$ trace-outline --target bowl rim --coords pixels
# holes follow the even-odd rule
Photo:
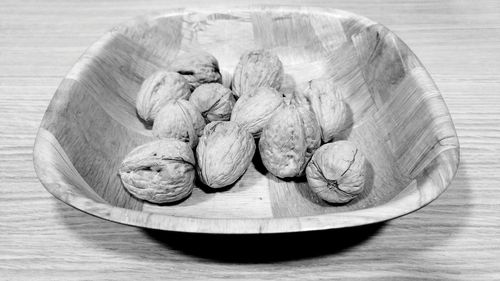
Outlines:
[[[64,158],[64,150],[53,135],[47,130],[40,126],[35,141],[33,155],[35,171],[40,181],[47,191],[66,204],[86,213],[106,220],[128,225],[153,229],[183,232],[225,234],[286,233],[351,227],[381,222],[400,217],[417,210],[425,206],[434,200],[447,189],[457,172],[460,161],[460,151],[457,134],[452,120],[444,100],[440,100],[450,118],[449,122],[453,130],[456,145],[445,147],[396,197],[381,205],[352,211],[328,213],[315,215],[294,217],[238,218],[205,218],[170,215],[159,213],[122,208],[94,200],[81,194],[77,187],[65,181],[54,181],[54,179],[62,179],[66,176],[59,170],[47,163],[47,159]],[[304,13],[322,14],[353,17],[366,23],[380,24],[362,16],[342,10],[321,7],[312,7],[261,5],[244,7],[228,8],[220,7],[200,10],[196,9],[174,9],[137,17],[117,26],[136,21],[149,20],[165,17],[195,13],[210,13],[247,12],[257,10],[277,10]],[[92,44],[89,49],[96,45],[102,45],[104,40],[109,40],[109,33],[114,31],[115,27]],[[66,168],[76,170],[69,161],[65,161]],[[82,184],[86,184],[91,191],[92,189],[78,173]],[[50,103],[51,104],[59,97],[55,94]],[[432,81],[432,77],[426,72],[427,77]],[[436,91],[441,95],[435,84],[433,84]],[[409,52],[416,58],[413,52],[408,48]],[[47,113],[42,117],[45,120]]]

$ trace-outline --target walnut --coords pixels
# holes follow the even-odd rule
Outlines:
[[[309,101],[319,123],[321,128],[321,136],[324,143],[331,142],[336,137],[345,129],[347,121],[347,105],[343,101],[341,95],[336,87],[330,81],[318,79],[310,81],[304,93],[306,97]]]
[[[314,154],[306,169],[307,180],[311,188],[319,197],[328,202],[333,203],[347,203],[361,193],[364,188],[366,169],[365,157],[362,153],[355,145],[348,141],[340,141],[322,145]]]
[[[186,53],[177,57],[171,64],[170,69],[182,75],[188,82],[192,90],[205,83],[222,83],[222,79],[217,59],[209,53],[201,51]]]
[[[134,197],[154,203],[165,203],[178,201],[190,195],[194,186],[195,174],[195,159],[192,151],[188,144],[174,139],[160,140],[147,143],[133,149],[124,159],[119,169],[119,175],[124,186]]]
[[[213,188],[219,188],[231,185],[242,176],[249,166],[255,151],[255,143],[251,134],[236,123],[229,121],[215,121],[208,124],[205,128],[196,150],[197,161],[198,165],[197,169],[200,180],[205,184]]]
[[[278,177],[283,178],[295,177],[303,175],[306,166],[310,158],[314,152],[320,145],[320,129],[315,117],[308,105],[293,98],[285,98],[284,105],[275,111],[262,132],[259,143],[259,149],[263,164],[271,173]]]
[[[184,100],[179,100],[175,102],[167,104],[160,110],[153,125],[153,135],[158,138],[174,138],[187,143],[194,148],[198,143],[199,136],[201,136],[205,123],[203,118],[196,107],[188,101]]]
[[[266,86],[279,90],[283,79],[283,64],[277,56],[266,50],[255,50],[246,52],[241,56],[238,64],[234,72],[232,83],[232,89],[234,94],[239,97],[250,93],[259,87]]]
[[[230,119],[234,104],[236,102],[231,90],[218,83],[210,83],[206,84],[203,84],[194,90],[189,100],[193,104],[197,107],[207,122],[216,121],[227,121]]]
[[[298,102],[297,109],[302,119],[302,123],[303,125],[306,138],[306,154],[305,152],[306,164],[307,164],[315,151],[321,144],[321,129],[319,123],[316,118],[314,113],[311,108],[309,103],[304,99],[295,98]]]
[[[254,91],[243,96],[236,102],[231,116],[231,120],[239,124],[253,134],[254,137],[260,137],[263,128],[268,122],[275,111],[282,106],[284,100],[282,94],[278,93],[275,89],[268,87],[259,87]]]
[[[156,72],[144,80],[144,81],[137,96],[136,107],[138,115],[145,121],[149,123],[153,122],[160,109],[167,103],[180,99],[189,99],[191,92],[186,80],[182,76],[177,73],[164,70],[161,70]]]

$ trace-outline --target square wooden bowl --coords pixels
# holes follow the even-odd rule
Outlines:
[[[85,52],[62,82],[49,105],[40,127],[34,150],[34,163],[39,178],[48,191],[64,202],[87,213],[115,222],[155,229],[210,233],[275,233],[337,228],[368,224],[395,218],[419,209],[439,196],[446,188],[454,176],[459,163],[459,144],[451,117],[437,87],[418,59],[396,35],[383,26],[363,17],[343,11],[320,8],[254,7],[244,9],[209,11],[178,10],[140,18],[112,29]],[[224,76],[232,73],[242,51],[258,48],[272,49],[282,60],[287,78],[298,86],[312,79],[321,77],[334,79],[350,109],[351,128],[343,135],[361,148],[369,162],[366,190],[359,198],[344,206],[330,206],[310,192],[307,182],[281,181],[254,163],[231,190],[223,192],[209,192],[197,187],[188,199],[176,205],[160,206],[137,200],[122,187],[117,171],[124,156],[135,147],[153,139],[150,131],[137,118],[135,108],[136,95],[143,80],[157,69],[168,66],[179,53],[194,50],[205,50],[217,58]]]

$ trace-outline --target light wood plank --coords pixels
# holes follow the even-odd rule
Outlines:
[[[36,132],[48,103],[62,79],[86,48],[117,23],[138,15],[179,5],[201,5],[197,0],[186,0],[182,4],[169,1],[124,1],[74,2],[52,0],[48,1],[1,1],[0,6],[0,191],[0,280],[94,280],[181,279],[312,280],[316,279],[339,280],[433,279],[438,280],[498,280],[500,248],[500,192],[499,186],[500,154],[500,97],[499,60],[500,7],[498,1],[404,1],[336,1],[335,7],[364,15],[387,26],[405,41],[423,62],[441,90],[454,120],[461,143],[461,166],[450,188],[437,200],[417,212],[378,227],[344,232],[321,232],[301,235],[262,237],[256,239],[203,236],[186,236],[173,233],[152,233],[98,219],[71,208],[53,198],[40,184],[33,170],[32,149]],[[310,1],[310,5],[331,6],[332,1]],[[217,1],[209,5],[227,5],[227,1]],[[286,2],[290,4],[306,4],[299,0]],[[291,244],[296,249],[290,253]]]

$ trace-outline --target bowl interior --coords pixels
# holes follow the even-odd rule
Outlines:
[[[385,27],[369,20],[343,11],[290,8],[254,8],[220,12],[175,11],[159,15],[143,17],[114,28],[86,51],[60,85],[43,119],[35,148],[35,166],[42,181],[49,191],[62,200],[90,213],[125,223],[167,229],[172,227],[133,220],[129,214],[141,213],[167,219],[174,217],[203,221],[227,219],[240,223],[250,219],[271,219],[321,216],[325,214],[347,214],[360,210],[375,212],[376,208],[404,198],[415,200],[404,209],[386,210],[385,219],[401,215],[427,204],[444,190],[453,176],[458,164],[458,142],[452,122],[438,89],[420,62],[402,41]],[[234,186],[223,192],[215,192],[197,187],[188,199],[176,205],[158,206],[137,200],[124,190],[117,174],[118,167],[126,154],[136,146],[153,139],[150,131],[137,118],[135,110],[136,95],[143,80],[157,69],[168,66],[178,54],[195,50],[205,50],[217,58],[224,77],[229,79],[242,51],[258,48],[272,49],[282,60],[286,75],[284,87],[301,89],[308,80],[321,77],[332,79],[340,89],[349,107],[350,125],[341,138],[352,140],[362,150],[369,162],[366,190],[360,197],[344,206],[330,206],[310,192],[306,180],[290,181],[281,180],[266,172],[257,154],[250,168]],[[412,197],[416,191],[426,196]]]

